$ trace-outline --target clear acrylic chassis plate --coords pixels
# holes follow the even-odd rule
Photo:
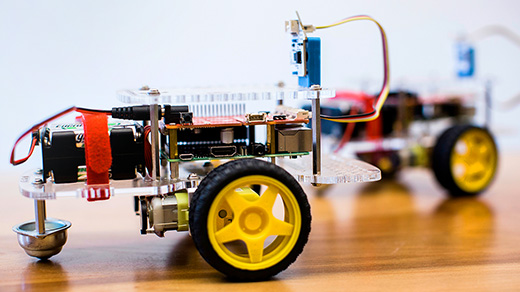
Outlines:
[[[249,87],[218,87],[196,88],[185,88],[159,89],[159,94],[149,94],[150,90],[121,90],[117,92],[118,99],[122,102],[127,103],[154,104],[158,103],[181,104],[224,102],[253,101],[258,100],[306,100],[320,98],[331,98],[335,96],[335,90],[328,89],[312,90],[308,88],[298,87],[281,87],[271,86],[255,87],[251,86]]]
[[[176,180],[165,178],[155,181],[146,178],[138,177],[134,179],[120,180],[110,180],[110,185],[96,185],[88,186],[84,181],[71,183],[62,183],[58,184],[48,181],[45,183],[34,183],[36,180],[41,179],[41,174],[37,170],[28,171],[22,175],[19,181],[19,187],[22,195],[29,198],[42,200],[55,199],[58,197],[76,197],[96,199],[100,197],[102,193],[112,196],[119,195],[132,195],[139,196],[162,195],[176,191],[196,187],[201,179],[189,180]]]
[[[321,173],[316,175],[312,173],[312,155],[308,155],[297,159],[283,158],[279,160],[278,164],[284,168],[290,173],[301,183],[326,184],[369,182],[381,180],[381,171],[376,167],[368,163],[355,159],[342,157],[335,155],[322,155],[321,160]]]
[[[197,187],[203,176],[193,180],[181,179],[176,180],[165,178],[155,181],[140,177],[126,180],[111,180],[110,185],[96,186],[88,186],[83,182],[56,184],[50,181],[39,184],[34,182],[41,178],[41,173],[35,170],[25,172],[20,179],[19,187],[23,196],[34,199],[46,200],[61,197],[71,197],[96,198],[100,190],[108,193],[112,196],[117,195],[135,195],[139,196],[162,195],[179,190]],[[317,175],[312,174],[312,155],[306,155],[295,159],[285,158],[277,158],[276,163],[290,173],[295,179],[301,183],[331,184],[346,183],[369,182],[381,180],[381,171],[376,167],[362,161],[333,155],[322,155],[321,173]],[[187,171],[201,173],[196,163],[186,163],[186,169],[181,167],[181,177],[187,177]]]

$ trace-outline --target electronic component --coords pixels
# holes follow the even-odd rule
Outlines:
[[[220,132],[221,142],[224,144],[229,144],[233,143],[234,139],[234,132],[233,128],[222,128]]]
[[[188,129],[182,129],[177,132],[177,138],[179,159],[184,160],[190,160],[196,157],[228,157],[236,155],[240,146],[246,146],[248,141],[248,130],[246,126],[228,127],[217,127],[213,126],[211,127]]]
[[[293,68],[291,73],[300,77],[304,77],[306,75],[307,69],[306,70],[307,63],[305,58],[306,52],[305,38],[300,32],[300,26],[298,20],[292,20],[286,22],[286,32],[289,32],[291,35],[291,56],[290,63]]]
[[[292,74],[298,76],[298,81],[300,86],[308,88],[312,85],[321,85],[321,40],[317,37],[307,37],[305,33],[306,31],[310,32],[314,31],[314,26],[309,26],[313,28],[301,26],[299,20],[286,21],[286,32],[291,33],[291,64],[293,68]]]
[[[237,147],[233,145],[228,145],[230,146],[214,146],[210,147],[210,154],[214,157],[230,157],[234,156],[237,152]]]
[[[288,152],[290,153],[303,152],[307,152],[312,151],[312,133],[311,129],[298,125],[296,126],[289,126],[279,127],[275,128],[276,133],[276,138],[277,152],[280,153]]]
[[[260,143],[251,143],[249,153],[251,155],[259,156],[263,156],[266,152],[266,147],[264,144]]]
[[[164,120],[165,124],[191,124],[193,121],[193,113],[189,111],[188,106],[180,106],[164,105],[163,108],[164,115]]]
[[[248,113],[245,115],[247,123],[256,122],[265,122],[267,119],[267,113],[265,112],[259,112],[257,113]]]
[[[287,118],[288,117],[284,114],[280,114],[278,115],[273,115],[273,120],[286,120]]]
[[[189,161],[193,159],[194,157],[194,155],[190,153],[179,154],[179,159],[185,161]]]
[[[282,105],[278,105],[275,111],[275,115],[279,116],[283,115],[288,119],[309,119],[311,116],[310,110],[295,108]]]

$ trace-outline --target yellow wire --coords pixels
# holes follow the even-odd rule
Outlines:
[[[323,119],[335,122],[344,123],[368,122],[372,121],[376,119],[380,116],[380,113],[382,106],[386,100],[387,97],[389,93],[389,89],[387,86],[384,90],[383,95],[379,98],[383,101],[380,105],[376,104],[376,113],[372,116],[365,117],[361,118],[344,120],[346,119],[341,119],[321,118]]]
[[[381,32],[383,38],[385,70],[386,82],[381,92],[375,107],[376,113],[372,116],[355,119],[336,119],[322,118],[331,121],[344,123],[361,122],[365,122],[372,121],[378,118],[380,114],[381,109],[388,95],[389,91],[389,80],[390,76],[389,72],[389,68],[388,51],[386,34],[381,24],[374,19],[368,16],[358,16],[345,19],[329,25],[321,26],[316,26],[315,29],[323,29],[332,27],[340,25],[346,23],[358,20],[368,20],[374,22],[379,28]]]

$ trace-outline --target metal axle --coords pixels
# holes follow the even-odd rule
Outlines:
[[[45,229],[46,211],[46,207],[45,200],[36,200],[34,201],[35,213],[35,227],[38,234],[45,234],[46,230]]]

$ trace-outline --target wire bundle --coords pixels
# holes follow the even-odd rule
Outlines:
[[[372,111],[358,114],[352,114],[341,116],[336,116],[320,115],[320,118],[336,122],[346,123],[365,122],[371,121],[376,119],[379,117],[381,109],[389,93],[389,71],[388,48],[386,34],[382,26],[374,19],[365,15],[360,15],[358,16],[349,17],[332,24],[323,26],[316,26],[315,29],[324,29],[340,25],[346,23],[359,20],[368,20],[374,22],[378,27],[381,33],[383,50],[384,72],[384,76],[383,85]]]

